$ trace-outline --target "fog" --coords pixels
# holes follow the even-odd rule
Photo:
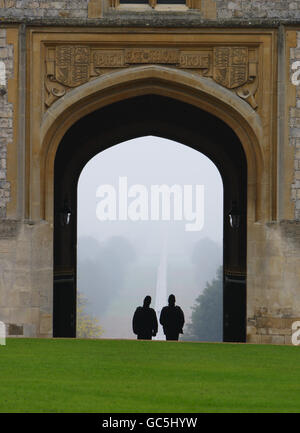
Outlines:
[[[223,187],[221,177],[215,165],[201,153],[179,143],[157,137],[148,136],[121,143],[100,153],[87,163],[80,176],[78,187],[78,243],[77,247],[78,263],[77,290],[87,298],[87,312],[98,319],[103,331],[102,338],[136,338],[132,331],[132,317],[137,306],[142,305],[145,295],[152,296],[152,305],[154,309],[158,268],[164,239],[167,245],[167,294],[175,294],[177,303],[183,310],[188,324],[195,300],[204,289],[207,281],[211,281],[222,262],[223,218]],[[174,220],[171,207],[171,217],[169,221],[151,220],[151,185],[180,185],[183,191],[184,185],[204,185],[204,223],[201,231],[186,231],[186,224],[191,222],[184,219],[180,221]],[[120,177],[127,178],[128,190],[135,184],[149,191],[148,201],[149,219],[135,221],[129,218],[120,221],[118,213],[119,205],[118,198]],[[96,196],[99,186],[110,185],[115,188],[117,201],[116,219],[112,221],[100,221],[96,212],[103,197]],[[128,207],[135,199],[128,197]],[[194,205],[195,209],[196,198],[193,192]],[[141,210],[136,205],[135,212]]]

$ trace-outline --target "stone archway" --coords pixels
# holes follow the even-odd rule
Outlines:
[[[262,206],[262,202],[269,201],[268,182],[264,166],[263,154],[264,138],[261,122],[257,113],[245,102],[231,92],[212,81],[183,71],[179,71],[166,67],[153,65],[133,68],[124,71],[111,73],[79,87],[54,104],[46,113],[41,129],[41,136],[42,146],[38,145],[36,156],[37,162],[33,167],[32,187],[33,192],[30,209],[30,215],[38,217],[42,217],[49,221],[52,221],[53,199],[53,168],[56,151],[62,138],[68,129],[77,121],[95,110],[132,97],[150,94],[154,94],[168,97],[188,103],[212,114],[226,123],[235,133],[240,140],[246,155],[248,170],[248,212],[252,220],[257,221],[268,217],[265,211],[269,206]]]
[[[223,178],[224,190],[224,341],[245,341],[246,337],[246,247],[247,165],[245,155],[239,140],[230,128],[210,114],[187,104],[170,98],[156,95],[144,95],[115,103],[91,113],[80,120],[69,129],[62,140],[56,154],[54,174],[54,196],[55,200],[54,213],[54,337],[75,337],[76,271],[77,198],[77,181],[84,166],[94,155],[109,147],[132,138],[145,135],[155,135],[181,142],[204,153],[216,164]],[[238,231],[230,228],[228,216],[233,201],[238,201],[241,214],[241,225]],[[71,214],[71,223],[67,226],[61,226],[61,213],[66,205]]]
[[[41,218],[47,220],[51,233],[54,220],[54,163],[58,148],[64,147],[63,143],[70,131],[94,113],[110,107],[115,107],[125,101],[131,100],[135,97],[161,97],[185,105],[207,115],[226,127],[233,140],[239,143],[239,152],[244,155],[247,178],[243,184],[246,200],[243,209],[247,210],[244,220],[243,251],[241,255],[243,263],[232,269],[228,268],[228,284],[235,289],[244,284],[243,279],[248,274],[248,292],[251,298],[251,270],[246,262],[246,252],[252,239],[252,229],[254,222],[268,218],[270,210],[268,190],[269,186],[267,174],[264,170],[263,152],[264,138],[259,117],[249,105],[234,94],[208,79],[197,77],[192,74],[165,67],[152,65],[133,68],[127,71],[119,71],[97,79],[75,89],[50,107],[44,116],[41,132],[41,143],[33,154],[33,163],[31,173],[31,183],[32,187],[29,205],[31,217],[37,219]],[[160,126],[155,133],[149,123],[139,132],[135,124],[135,131],[124,133],[124,140],[140,135],[155,134],[190,145],[188,136],[181,132],[173,135]],[[228,341],[244,341],[246,332],[246,313],[244,313],[243,337],[224,337]],[[228,168],[228,177],[234,179],[237,186],[238,182],[233,170]],[[115,143],[112,137],[107,137],[107,147]],[[192,116],[193,124],[199,124],[198,119]],[[229,159],[224,147],[223,157]],[[223,176],[226,176],[226,170],[223,165]],[[227,208],[233,196],[231,191],[231,198],[227,203]],[[115,121],[119,122],[120,117],[115,117]],[[228,305],[233,302],[228,298]],[[242,296],[241,303],[246,301]],[[237,310],[234,305],[233,314]],[[74,280],[74,273],[70,278]],[[203,130],[207,129],[204,123]],[[88,158],[93,157],[92,152]]]

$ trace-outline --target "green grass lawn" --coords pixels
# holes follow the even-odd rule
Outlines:
[[[0,346],[0,412],[123,412],[160,413],[173,412],[300,412],[300,347],[287,346],[160,342],[129,341],[121,340],[21,339],[7,339],[7,346]]]

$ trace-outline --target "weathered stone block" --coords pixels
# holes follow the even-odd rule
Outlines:
[[[24,334],[23,327],[23,325],[12,324],[8,324],[8,335],[11,336],[16,336],[20,335],[20,336]]]
[[[40,319],[40,328],[39,330],[40,334],[47,335],[50,337],[52,333],[52,315],[48,314],[49,315],[43,314]]]
[[[249,343],[256,344],[260,344],[262,343],[261,339],[261,335],[256,335],[250,334],[252,335],[247,336],[247,342]]]
[[[16,237],[18,233],[20,225],[19,221],[9,220],[0,220],[0,239],[11,238]]]
[[[102,0],[90,0],[88,6],[88,18],[101,18],[103,14],[103,7]]]

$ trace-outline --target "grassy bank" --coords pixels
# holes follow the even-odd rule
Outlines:
[[[300,352],[298,347],[283,346],[161,342],[126,341],[122,340],[80,340],[7,339],[7,346],[0,346],[0,412],[143,412],[147,413],[158,412],[300,412]]]

